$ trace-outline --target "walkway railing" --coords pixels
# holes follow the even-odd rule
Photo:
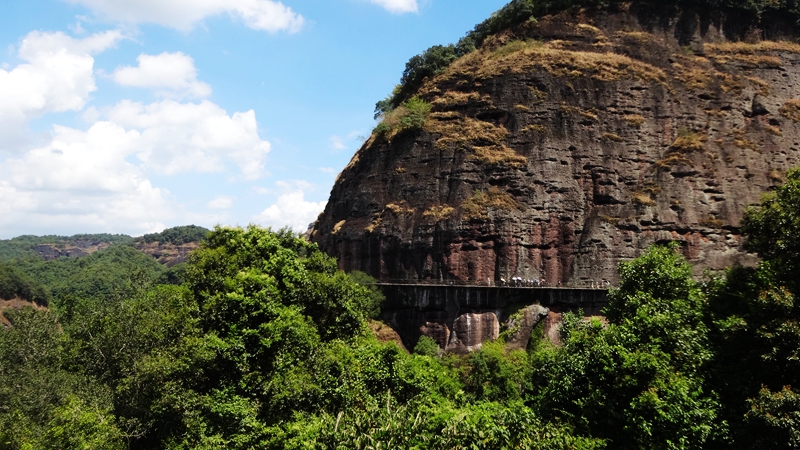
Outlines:
[[[425,286],[453,286],[476,287],[524,288],[566,289],[607,290],[611,287],[610,283],[604,282],[589,282],[582,286],[563,286],[559,283],[555,285],[548,284],[539,280],[527,280],[523,279],[515,280],[488,280],[483,282],[474,280],[419,280],[397,279],[381,279],[375,284],[382,285],[395,285],[412,286],[416,285]]]

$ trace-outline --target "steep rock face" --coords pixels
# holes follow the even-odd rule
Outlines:
[[[800,162],[800,54],[800,45],[788,42],[795,37],[775,20],[767,31],[736,18],[687,11],[648,9],[640,6],[600,12],[580,11],[545,17],[494,37],[479,50],[456,61],[446,72],[426,82],[418,95],[434,106],[423,127],[372,135],[339,176],[325,210],[311,232],[311,239],[337,258],[342,269],[364,271],[383,280],[446,279],[482,282],[515,276],[544,279],[548,285],[585,286],[593,280],[616,280],[618,262],[635,257],[653,242],[677,240],[696,269],[718,269],[736,263],[751,264],[755,257],[741,252],[738,228],[744,209],[782,179],[786,169]]]
[[[36,252],[44,259],[48,261],[64,257],[72,257],[79,258],[109,247],[110,243],[95,241],[85,240],[87,241],[78,241],[73,245],[61,246],[54,244],[45,244],[37,245],[32,249]]]
[[[191,252],[200,247],[199,244],[195,242],[177,245],[170,243],[159,243],[157,242],[147,243],[143,241],[138,241],[134,244],[136,249],[156,259],[161,264],[171,267],[177,264],[185,262]]]

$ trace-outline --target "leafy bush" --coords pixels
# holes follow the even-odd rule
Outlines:
[[[374,131],[377,134],[391,137],[391,133],[411,129],[417,129],[422,128],[431,110],[432,105],[416,96],[411,98],[398,107],[383,115],[383,121],[378,125]]]
[[[439,346],[434,339],[424,335],[421,335],[417,343],[414,348],[414,353],[419,355],[432,357],[437,356],[440,350]]]
[[[377,318],[380,314],[381,303],[385,300],[385,297],[377,285],[377,281],[376,279],[361,271],[354,271],[349,273],[349,277],[356,283],[367,289],[369,298],[369,302],[364,307],[365,313],[367,318]]]

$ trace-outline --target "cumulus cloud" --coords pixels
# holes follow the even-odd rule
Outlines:
[[[208,202],[207,207],[214,209],[227,209],[232,208],[233,204],[233,198],[228,196],[218,195]]]
[[[279,1],[269,0],[66,0],[70,3],[84,5],[101,17],[114,21],[133,23],[154,23],[185,31],[191,30],[197,23],[208,17],[226,13],[242,21],[250,28],[272,32],[284,31],[293,32],[299,31],[305,23],[304,18]]]
[[[281,182],[277,183],[283,192],[275,203],[253,218],[254,222],[277,229],[287,226],[298,232],[305,232],[309,225],[315,221],[320,213],[324,210],[326,202],[310,202],[305,200],[306,191],[311,189],[311,185],[304,181],[292,182]]]
[[[115,82],[123,86],[137,87],[154,89],[160,96],[176,98],[187,97],[201,98],[209,96],[212,91],[210,85],[197,80],[197,70],[191,57],[181,52],[170,53],[166,52],[157,55],[141,54],[137,59],[138,67],[127,66],[118,68],[114,71],[113,78]]]
[[[414,13],[418,12],[418,5],[416,0],[370,0],[372,4],[376,4],[383,7],[389,11],[396,14],[413,12]]]
[[[341,137],[336,135],[334,135],[329,138],[329,144],[331,149],[336,150],[343,150],[347,149],[347,145],[346,147],[344,138]]]
[[[0,141],[4,142],[1,146],[12,144],[16,141],[29,120],[51,112],[80,111],[96,88],[93,72],[94,60],[92,56],[116,45],[123,37],[121,31],[115,30],[96,34],[82,39],[75,39],[60,32],[50,33],[35,31],[30,33],[23,39],[19,48],[18,55],[25,63],[19,65],[10,70],[0,68]]]
[[[8,159],[0,164],[0,232],[5,235],[57,229],[106,230],[139,234],[165,228],[163,221],[172,218],[176,209],[171,203],[169,193],[165,190],[153,187],[141,169],[126,161],[125,157],[135,151],[139,134],[108,122],[99,122],[85,132],[55,125],[51,142],[20,157]]]
[[[261,139],[258,134],[256,117],[253,110],[228,115],[222,108],[212,102],[184,103],[168,100],[147,104],[124,100],[105,113],[108,120],[129,130],[135,130],[138,134],[136,155],[147,169],[169,175],[190,172],[221,172],[225,170],[227,161],[231,161],[238,166],[245,179],[256,179],[263,175],[266,156],[270,149],[270,143]]]

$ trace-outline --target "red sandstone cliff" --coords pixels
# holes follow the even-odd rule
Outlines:
[[[800,48],[791,32],[773,22],[764,30],[718,15],[700,15],[691,11],[649,9],[639,5],[610,12],[571,11],[539,19],[491,38],[481,49],[456,61],[446,72],[425,83],[418,95],[434,106],[422,129],[371,136],[339,176],[326,208],[311,232],[311,239],[337,258],[343,270],[362,270],[381,279],[448,279],[484,281],[503,277],[544,278],[548,284],[585,285],[591,280],[616,279],[617,262],[638,256],[651,243],[670,240],[682,241],[684,254],[699,270],[753,262],[754,257],[740,251],[739,223],[745,208],[782,179],[786,169],[800,162]]]

